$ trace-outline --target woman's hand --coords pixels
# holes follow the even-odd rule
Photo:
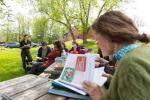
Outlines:
[[[105,73],[101,75],[104,77],[108,77],[106,78],[108,79],[113,76],[110,74]]]
[[[95,61],[95,68],[98,68],[100,64],[100,62]]]
[[[86,81],[83,82],[83,87],[85,91],[89,94],[92,99],[93,100],[101,100],[101,98],[104,94],[101,89],[97,84]]]

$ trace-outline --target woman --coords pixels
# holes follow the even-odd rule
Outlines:
[[[96,35],[96,39],[98,47],[100,47],[102,51],[104,56],[115,55],[116,58],[118,62],[118,67],[111,81],[110,86],[107,92],[105,92],[97,85],[96,84],[85,81],[83,84],[83,86],[86,92],[90,95],[93,100],[149,100],[150,96],[150,52],[150,46],[147,44],[135,44],[136,41],[149,42],[148,38],[145,34],[143,35],[138,34],[138,30],[137,28],[129,17],[118,11],[110,11],[101,16],[96,20],[92,26],[93,31]]]
[[[37,61],[39,62],[43,62],[47,61],[48,57],[48,55],[51,51],[51,50],[50,46],[49,48],[47,42],[42,42],[42,46],[39,48],[37,56]]]
[[[77,42],[72,42],[73,47],[71,49],[69,52],[73,54],[85,54],[85,51],[81,49],[81,48],[78,44]]]
[[[62,48],[61,41],[55,41],[54,44],[54,50],[50,53],[48,55],[48,59],[45,63],[39,62],[35,64],[34,63],[29,73],[32,74],[38,75],[39,74],[42,72],[54,62],[56,57],[60,57],[62,52]]]
[[[80,46],[76,43],[78,42],[72,42],[72,46],[73,46],[69,52],[73,54],[79,54],[80,48]]]
[[[32,57],[30,51],[31,45],[31,41],[29,39],[28,35],[24,35],[23,39],[20,43],[20,48],[22,49],[21,52],[22,63],[24,71],[27,71],[26,64],[27,63],[28,65],[28,62],[32,62]],[[26,63],[26,56],[28,60],[27,61]]]

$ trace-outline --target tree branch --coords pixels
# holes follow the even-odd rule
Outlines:
[[[63,22],[53,18],[49,16],[49,20],[50,19],[57,22],[61,24],[63,24],[63,25],[68,27],[66,23]]]
[[[81,2],[82,7],[85,15],[86,15],[86,11],[84,6],[84,2],[83,4],[82,0],[80,0]]]
[[[47,16],[48,14],[49,19],[48,17],[48,21],[50,19],[55,21],[66,26],[67,26],[67,24],[61,21],[51,17],[48,12],[41,11],[41,12],[46,14]]]
[[[91,4],[91,1],[89,1],[87,13],[86,18],[86,25],[88,22],[89,16]]]
[[[104,7],[106,3],[105,1],[99,11],[97,18],[98,18],[103,10]]]
[[[79,0],[80,13],[80,17],[82,25],[84,25],[85,24],[83,20],[82,11],[81,1]]]

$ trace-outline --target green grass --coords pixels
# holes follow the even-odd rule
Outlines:
[[[1,50],[1,47],[0,50],[0,82],[6,80],[21,76],[25,75],[26,74],[28,73],[24,73],[23,69],[22,68],[21,54],[21,49],[16,48],[10,49],[12,48],[3,48],[6,50]],[[87,48],[95,48],[95,51],[97,51],[95,43],[96,42],[92,40],[88,40],[88,44],[84,47]],[[31,52],[33,59],[35,59],[38,48],[31,48]],[[71,41],[70,41],[66,42],[67,49],[68,48],[70,49],[72,46]],[[81,40],[77,40],[78,43],[81,44],[82,44],[82,41]],[[51,45],[50,45],[51,47],[53,46]]]

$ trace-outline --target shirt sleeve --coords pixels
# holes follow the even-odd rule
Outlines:
[[[120,65],[116,74],[113,79],[109,89],[105,96],[104,96],[102,100],[149,100],[150,96],[149,94],[150,92],[150,85],[149,87],[150,81],[150,77],[149,79],[150,73],[150,69],[148,73],[148,70],[145,68],[148,67],[149,67],[147,63],[147,66],[143,63],[145,61],[138,58],[132,58],[132,57],[129,59],[127,59],[123,61]]]

